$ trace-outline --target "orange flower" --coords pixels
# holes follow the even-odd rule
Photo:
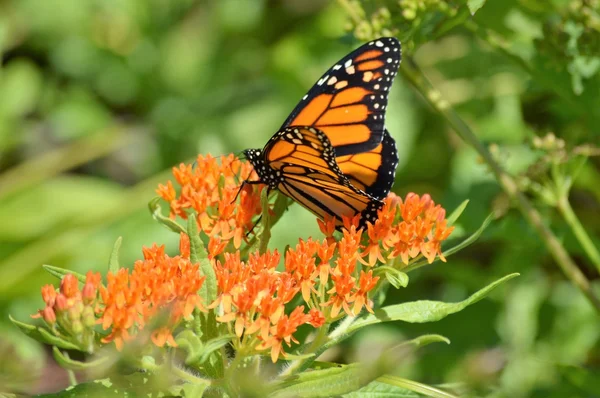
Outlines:
[[[170,217],[178,216],[187,219],[187,210],[192,209],[197,213],[197,219],[200,229],[207,235],[211,237],[218,235],[225,243],[232,241],[235,248],[239,248],[246,235],[254,225],[254,219],[261,213],[260,194],[264,186],[245,184],[240,187],[240,183],[254,176],[253,168],[249,163],[241,161],[233,155],[223,156],[219,158],[199,155],[194,168],[190,165],[181,164],[173,169],[173,174],[177,183],[181,188],[178,197],[171,181],[164,185],[158,185],[157,194],[170,204]]]
[[[275,325],[271,327],[271,334],[260,344],[255,348],[258,350],[262,350],[271,349],[271,359],[274,364],[276,362],[282,350],[283,341],[289,346],[291,346],[291,342],[298,343],[298,342],[293,336],[299,326],[305,323],[310,322],[312,318],[311,315],[305,314],[303,305],[294,309],[290,315],[283,315]]]
[[[103,304],[100,321],[104,330],[111,328],[110,334],[101,341],[106,342],[114,341],[118,349],[122,349],[124,342],[131,339],[148,323],[149,319],[164,310],[168,310],[169,318],[166,324],[151,333],[151,340],[160,347],[166,343],[172,346],[176,345],[171,332],[181,319],[189,317],[195,308],[204,309],[197,293],[206,277],[199,275],[199,264],[192,264],[189,259],[189,240],[186,235],[182,235],[180,246],[183,252],[180,256],[170,257],[164,253],[164,246],[154,246],[143,249],[144,260],[135,261],[133,272],[122,268],[115,274],[109,272],[107,276],[108,284],[100,289]]]

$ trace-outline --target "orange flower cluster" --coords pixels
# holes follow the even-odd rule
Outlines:
[[[90,271],[86,276],[86,281],[82,290],[79,289],[78,280],[73,274],[66,274],[61,281],[60,289],[58,290],[52,285],[46,285],[42,287],[42,297],[46,306],[31,318],[43,318],[54,330],[57,325],[71,337],[85,350],[91,352],[93,348],[94,327],[96,323],[95,313],[97,309],[97,294],[101,276]]]
[[[38,313],[52,326],[59,320],[83,320],[86,327],[99,323],[110,332],[101,342],[114,342],[119,349],[142,330],[149,330],[148,323],[163,315],[164,323],[153,327],[150,336],[156,346],[176,346],[172,332],[182,319],[190,317],[195,308],[205,311],[204,304],[217,313],[217,321],[226,324],[238,338],[232,342],[237,351],[245,355],[268,350],[274,363],[295,340],[294,334],[301,325],[307,324],[316,328],[335,321],[344,315],[356,316],[364,309],[372,313],[372,303],[368,296],[378,283],[376,264],[399,258],[405,264],[422,256],[431,263],[438,257],[445,262],[440,245],[452,232],[445,218],[445,210],[427,195],[408,194],[404,200],[393,194],[388,196],[374,223],[358,229],[360,215],[344,218],[341,237],[336,238],[336,219],[317,220],[325,240],[302,240],[286,252],[283,271],[276,270],[281,260],[278,251],[250,254],[246,260],[242,258],[239,249],[248,230],[253,227],[254,217],[260,213],[260,190],[248,185],[240,190],[240,182],[251,176],[251,167],[231,155],[220,159],[199,156],[196,169],[182,165],[173,171],[182,190],[178,198],[171,183],[159,186],[158,193],[171,204],[171,216],[186,217],[186,211],[193,208],[198,214],[198,223],[202,232],[208,239],[208,257],[214,269],[218,291],[213,303],[202,303],[198,292],[206,278],[200,274],[199,265],[190,262],[190,242],[187,235],[181,234],[180,255],[173,257],[166,256],[163,245],[143,249],[144,259],[136,262],[132,271],[121,269],[116,273],[108,273],[106,287],[100,285],[100,275],[89,273],[83,290],[79,291],[76,277],[66,275],[58,292],[51,286],[45,286],[41,292],[47,307]],[[304,301],[286,314],[285,307],[295,299]],[[81,329],[76,322],[68,327],[75,333]]]
[[[170,204],[170,214],[172,218],[179,216],[186,219],[188,210],[193,209],[197,214],[199,226],[206,235],[211,236],[217,235],[225,242],[232,240],[235,248],[239,248],[248,231],[254,227],[254,218],[261,213],[260,194],[264,186],[252,185],[247,184],[240,189],[241,182],[246,180],[253,175],[253,168],[249,163],[241,161],[232,154],[218,158],[207,156],[199,155],[195,166],[182,164],[178,167],[173,167],[173,174],[178,184],[181,188],[179,197],[170,181],[165,185],[160,184],[157,190],[158,195]]]
[[[277,360],[285,342],[289,347],[292,342],[297,342],[292,336],[300,325],[307,324],[317,327],[337,319],[342,309],[349,315],[357,315],[363,307],[372,312],[371,304],[366,295],[376,286],[379,277],[373,277],[373,270],[356,272],[359,260],[360,232],[351,227],[337,244],[326,241],[301,240],[295,248],[287,251],[285,259],[285,272],[275,271],[281,257],[277,251],[250,255],[247,261],[241,261],[238,251],[234,254],[225,253],[223,261],[213,260],[220,295],[210,307],[220,306],[221,316],[216,319],[221,322],[230,323],[233,332],[239,337],[244,337],[244,342],[258,350],[270,349],[273,362]],[[289,316],[284,314],[285,305],[295,298],[299,293],[309,310],[306,314],[303,305],[296,307]]]
[[[105,330],[112,327],[109,335],[103,339],[103,343],[114,341],[118,349],[122,348],[124,342],[130,339],[152,319],[163,314],[168,318],[164,324],[152,332],[151,339],[158,347],[167,343],[172,346],[176,346],[171,332],[181,319],[190,316],[195,308],[203,309],[200,296],[197,294],[205,279],[199,272],[199,265],[191,263],[189,257],[189,240],[186,234],[181,234],[182,244],[182,255],[170,257],[164,253],[164,246],[154,246],[143,249],[144,260],[135,261],[133,272],[122,268],[115,274],[109,271],[107,287],[100,286],[100,290],[103,306],[100,312],[100,322]]]
[[[366,243],[357,247],[361,252],[361,258],[368,258],[362,263],[373,267],[377,262],[384,263],[388,260],[399,257],[404,264],[408,265],[409,261],[423,255],[431,264],[438,256],[442,261],[446,261],[441,250],[441,243],[449,237],[455,227],[447,225],[445,209],[435,203],[428,194],[421,196],[410,192],[404,200],[391,192],[384,201],[384,205],[378,213],[378,218],[374,224],[367,223]],[[331,240],[335,229],[335,219],[330,219],[323,221],[318,220],[321,231]],[[359,221],[358,217],[344,219],[345,229],[356,228]]]

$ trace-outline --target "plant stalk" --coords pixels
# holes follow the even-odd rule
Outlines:
[[[460,118],[447,101],[443,99],[440,92],[434,88],[411,58],[406,56],[400,68],[401,73],[439,114],[445,118],[448,123],[457,133],[460,137],[474,148],[491,169],[502,188],[515,203],[525,218],[535,230],[558,265],[567,277],[588,299],[599,314],[600,312],[600,300],[593,290],[589,281],[577,266],[556,236],[544,222],[540,214],[520,190],[511,176],[498,164],[484,145],[480,142],[467,124]]]
[[[567,197],[562,195],[557,202],[557,207],[564,219],[570,227],[585,252],[598,271],[600,272],[600,253],[583,227],[580,221],[574,212]]]

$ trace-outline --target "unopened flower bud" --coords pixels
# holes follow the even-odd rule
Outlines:
[[[83,324],[86,328],[92,328],[95,326],[96,322],[95,314],[93,308],[89,306],[85,306],[83,310],[81,317]]]
[[[78,321],[75,321],[71,322],[71,328],[72,332],[76,335],[80,335],[84,331],[84,327],[82,323],[83,322],[76,320]]]
[[[76,296],[79,292],[78,285],[78,281],[75,276],[71,274],[67,274],[62,280],[60,289],[61,293],[65,295],[68,299]]]
[[[77,305],[75,305],[68,309],[68,318],[71,322],[78,321],[80,320],[83,308]]]
[[[41,314],[44,320],[49,324],[54,324],[56,321],[56,315],[52,307],[48,306],[41,311]]]
[[[59,311],[66,311],[69,307],[67,298],[62,293],[57,295],[55,303],[55,308]]]
[[[85,304],[89,304],[93,302],[96,298],[97,294],[97,290],[93,283],[87,282],[86,283],[83,288],[82,293],[83,300]]]
[[[49,284],[46,285],[41,288],[42,297],[47,306],[50,307],[54,306],[57,294],[56,290],[53,285]]]

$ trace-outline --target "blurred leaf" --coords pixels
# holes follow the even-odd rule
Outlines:
[[[473,15],[485,4],[486,0],[467,0],[467,4],[472,15]]]
[[[68,176],[63,176],[44,182],[3,200],[0,212],[0,239],[7,241],[14,241],[32,239],[47,233],[54,228],[61,228],[65,224],[79,224],[98,215],[115,206],[118,201],[122,189],[113,183],[108,183],[96,178]],[[35,211],[21,211],[24,209],[35,209]],[[13,216],[19,213],[19,217]]]
[[[93,361],[83,362],[74,360],[65,355],[55,346],[53,348],[53,356],[56,361],[62,368],[75,371],[92,370],[101,366],[107,363],[109,359],[108,357],[100,358]]]
[[[14,319],[9,315],[10,321],[20,329],[24,333],[35,340],[47,344],[60,348],[65,349],[82,351],[77,345],[63,339],[50,333],[46,328],[38,327],[20,322]]]

